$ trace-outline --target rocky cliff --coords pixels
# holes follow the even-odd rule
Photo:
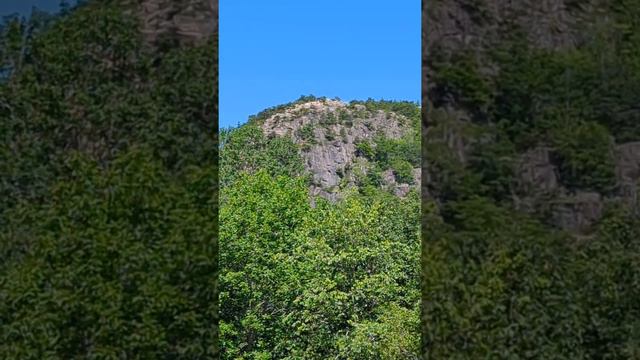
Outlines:
[[[610,206],[624,206],[637,214],[637,186],[640,176],[640,137],[634,133],[638,115],[625,112],[635,107],[629,94],[633,93],[639,79],[624,73],[635,66],[626,48],[633,48],[633,41],[622,34],[633,32],[627,2],[616,4],[604,1],[545,0],[541,1],[517,0],[423,1],[426,27],[423,37],[426,48],[423,63],[425,78],[427,122],[423,131],[426,138],[425,158],[428,175],[424,184],[426,192],[442,203],[459,192],[442,190],[456,181],[454,176],[479,178],[480,185],[492,188],[491,195],[498,201],[509,201],[515,209],[536,215],[550,224],[576,234],[588,234]],[[457,165],[445,166],[438,157],[450,156]],[[496,169],[485,166],[490,156]],[[617,66],[618,75],[604,69]],[[621,29],[616,36],[611,32],[612,28]],[[589,127],[589,135],[579,132]],[[599,150],[588,150],[600,145]]]
[[[140,18],[140,30],[148,44],[155,45],[166,42],[172,45],[176,44],[185,45],[195,45],[212,38],[217,38],[218,20],[218,0],[119,0]]]
[[[401,197],[405,196],[420,183],[420,171],[419,140],[417,129],[419,118],[419,109],[416,104],[371,101],[346,103],[339,100],[312,97],[267,110],[251,120],[245,127],[258,127],[265,138],[285,140],[291,144],[300,157],[305,174],[309,176],[311,197],[320,196],[333,201],[342,197],[346,191],[358,191],[368,186],[383,189]],[[261,165],[249,164],[245,161],[243,165],[233,165],[236,170],[257,170]],[[254,139],[253,151],[268,151],[269,145],[263,150],[257,148]],[[393,111],[394,105],[402,108],[405,114]],[[274,159],[277,165],[290,159]],[[247,152],[252,146],[247,144]],[[231,141],[235,141],[232,132]]]
[[[422,2],[426,25],[423,35],[424,52],[423,67],[426,77],[424,89],[430,100],[435,104],[449,104],[454,100],[447,97],[447,91],[441,88],[442,84],[436,80],[439,69],[438,64],[455,61],[462,55],[474,54],[478,68],[478,72],[486,76],[496,76],[500,70],[500,63],[491,58],[490,52],[514,40],[535,48],[553,51],[575,49],[593,40],[586,30],[598,26],[611,26],[606,17],[599,17],[600,0],[575,1],[571,0],[458,0],[449,1],[436,0]]]
[[[266,136],[287,136],[296,144],[300,146],[305,165],[312,178],[311,191],[312,195],[319,195],[331,199],[339,198],[339,189],[357,186],[360,177],[365,176],[371,171],[371,158],[357,149],[357,144],[372,143],[377,135],[389,139],[398,140],[412,132],[410,120],[393,112],[378,110],[371,111],[361,104],[350,105],[336,100],[317,100],[299,104],[269,117],[260,125]],[[413,185],[420,183],[420,168],[412,168],[412,179],[397,179],[393,168],[383,169],[381,184],[399,196],[404,196]]]

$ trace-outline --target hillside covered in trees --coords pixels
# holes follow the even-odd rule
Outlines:
[[[0,357],[4,359],[32,359],[215,358],[217,351],[217,145],[215,134],[217,123],[217,30],[211,29],[187,46],[180,46],[184,37],[180,32],[165,31],[163,36],[150,37],[141,31],[140,7],[146,2],[90,1],[56,15],[36,13],[28,19],[8,18],[2,25],[0,38],[0,219]],[[180,13],[182,22],[191,22],[188,9]],[[215,13],[209,13],[209,23],[218,17]]]
[[[426,23],[423,36],[426,48],[424,59],[427,122],[423,132],[426,175],[423,209],[426,230],[423,245],[423,353],[425,358],[630,359],[640,357],[640,233],[637,192],[640,175],[640,52],[640,2],[633,0],[610,1],[528,0],[509,1],[497,0],[463,1],[427,1],[423,10]]]
[[[419,223],[420,108],[415,103],[367,100],[345,103],[338,100],[305,96],[292,103],[270,108],[250,118],[248,124],[221,132],[220,182],[221,186],[220,239],[220,340],[224,359],[416,359],[419,355],[419,253]]]

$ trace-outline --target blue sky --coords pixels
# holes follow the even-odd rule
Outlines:
[[[266,108],[295,100],[301,95],[336,97],[346,101],[357,99],[365,100],[370,97],[376,99],[420,101],[421,15],[420,0],[389,1],[375,0],[335,0],[313,1],[287,0],[260,1],[220,0],[220,79],[220,127],[234,126],[246,121],[249,116]]]

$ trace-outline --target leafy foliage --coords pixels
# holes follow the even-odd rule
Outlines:
[[[381,110],[387,112],[392,112],[403,116],[411,121],[411,124],[416,125],[420,123],[421,116],[420,107],[416,103],[408,101],[397,101],[375,100],[370,97],[367,101],[361,101],[355,100],[350,102],[350,105],[364,105],[368,111],[374,111]]]
[[[307,124],[299,129],[299,136],[304,140],[311,143],[314,142],[315,138],[314,132],[314,128],[312,124]]]
[[[550,225],[549,214],[529,209],[527,202],[548,190],[536,188],[525,194],[515,193],[520,177],[518,163],[524,152],[540,146],[552,149],[549,167],[557,169],[558,185],[568,192],[593,191],[605,196],[620,195],[617,191],[615,144],[639,140],[637,95],[640,84],[637,71],[640,61],[638,29],[638,0],[598,4],[597,21],[579,29],[581,41],[570,47],[537,47],[516,28],[490,40],[495,46],[485,52],[461,52],[447,59],[435,46],[430,65],[433,83],[429,116],[432,125],[425,137],[424,152],[430,178],[427,187],[430,197],[423,205],[422,290],[422,354],[427,359],[513,358],[558,359],[629,359],[639,357],[640,309],[637,302],[639,270],[633,263],[639,253],[637,205],[632,198],[610,198],[602,202],[606,213],[587,234],[570,234]],[[466,2],[468,12],[481,11],[481,2]],[[547,198],[540,197],[543,206],[549,205]],[[581,5],[573,1],[570,7],[574,10]]]
[[[606,128],[594,122],[576,124],[558,129],[553,135],[553,139],[558,155],[559,170],[564,181],[569,187],[587,189],[608,193],[615,185],[614,145],[613,140]]]
[[[356,142],[356,147],[357,155],[360,156],[364,157],[372,161],[375,157],[375,151],[371,144],[371,142],[367,141],[361,141],[357,143]]]
[[[279,174],[293,177],[303,175],[304,167],[298,148],[290,139],[279,137],[267,138],[258,126],[250,124],[237,128],[224,131],[221,135],[224,140],[223,151],[220,162],[221,172],[220,184],[224,187],[234,182],[241,172],[247,172],[252,173],[262,169],[273,175]]]
[[[397,160],[392,163],[392,168],[394,169],[394,173],[397,181],[401,183],[413,184],[414,180],[413,175],[413,167],[410,163],[405,160]]]
[[[310,207],[304,179],[281,176],[273,178],[263,170],[253,175],[245,174],[232,185],[222,191],[221,226],[221,290],[222,342],[225,358],[321,358],[390,359],[399,354],[415,359],[417,350],[417,328],[419,252],[417,198],[402,200],[396,197],[371,199],[355,195],[336,205],[321,201],[316,208]],[[376,334],[371,338],[368,328]]]
[[[445,92],[452,92],[455,101],[468,108],[473,112],[479,111],[486,107],[491,101],[491,96],[490,85],[487,79],[479,74],[478,68],[471,56],[464,56],[458,60],[444,66],[437,71],[434,81],[443,88],[436,91]]]
[[[160,54],[144,50],[134,17],[124,13],[118,2],[104,1],[70,9],[51,20],[43,16],[5,25],[0,46],[5,79],[0,85],[0,350],[6,358],[32,359],[55,358],[108,358],[135,357],[208,358],[217,356],[217,147],[214,132],[216,128],[216,41],[191,48],[175,48]]]
[[[199,357],[212,355],[215,338],[211,322],[216,316],[215,272],[216,264],[211,239],[216,227],[211,220],[215,176],[209,168],[193,168],[179,181],[148,151],[134,151],[117,157],[105,171],[96,162],[79,155],[70,157],[67,165],[70,177],[53,185],[49,201],[36,205],[24,202],[7,213],[9,221],[0,237],[1,275],[0,310],[1,330],[0,352],[11,358],[78,357],[90,356],[117,357],[128,353],[159,357],[168,356]]]
[[[217,149],[213,135],[214,125],[211,119],[215,111],[211,100],[214,96],[213,75],[214,61],[210,55],[212,44],[190,49],[173,50],[165,55],[159,65],[153,66],[153,55],[142,52],[134,19],[121,15],[118,6],[84,6],[33,40],[32,50],[22,70],[0,88],[0,98],[4,104],[2,114],[5,119],[0,125],[0,132],[7,138],[0,146],[0,153],[10,154],[16,161],[4,162],[0,187],[4,202],[10,205],[18,198],[41,198],[52,180],[62,175],[58,166],[69,150],[79,150],[105,163],[132,144],[141,143],[149,145],[167,166],[177,171],[186,166],[210,162],[216,157]],[[197,82],[192,81],[194,77],[205,79]]]
[[[409,134],[401,139],[394,139],[381,136],[377,136],[374,140],[375,146],[375,154],[374,158],[379,164],[381,168],[389,168],[394,161],[402,160],[416,167],[420,166],[419,139],[413,134]]]
[[[630,216],[618,211],[602,223],[599,237],[583,245],[575,246],[566,235],[551,230],[531,219],[514,213],[510,209],[494,205],[489,199],[475,198],[450,205],[453,220],[444,223],[436,217],[431,218],[423,251],[423,283],[425,350],[430,358],[452,357],[461,358],[526,356],[537,358],[599,358],[603,353],[619,358],[632,358],[637,352],[635,326],[639,307],[625,300],[637,295],[639,289],[634,285],[640,273],[627,262],[637,256],[636,241],[632,240]]]
[[[292,107],[298,104],[318,100],[323,100],[327,98],[325,97],[318,98],[312,95],[301,95],[298,99],[292,102],[276,106],[266,109],[255,115],[249,116],[249,123],[258,123],[265,120],[270,117],[276,114]]]

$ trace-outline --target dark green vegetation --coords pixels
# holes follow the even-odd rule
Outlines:
[[[392,195],[378,186],[369,186],[367,191],[354,191],[335,204],[318,197],[312,207],[309,194],[310,180],[301,156],[304,151],[303,143],[297,144],[287,137],[267,138],[259,127],[260,121],[288,108],[288,104],[258,115],[243,126],[224,132],[221,159],[220,265],[221,343],[223,359],[417,359],[419,355],[419,195],[415,190],[403,199]],[[389,145],[389,153],[373,145],[367,156],[388,158],[390,162],[401,157],[399,148],[409,149],[409,156],[418,152],[417,140],[410,144],[398,139]],[[407,107],[418,124],[419,108],[414,104],[371,101],[365,103],[372,107]],[[310,137],[305,130],[296,135],[303,140]],[[348,123],[346,116],[343,120],[332,118],[331,122]],[[315,97],[303,97],[299,102],[312,101]],[[399,170],[406,177],[407,168],[404,164]]]
[[[581,243],[560,232],[553,231],[528,217],[516,215],[507,207],[499,206],[483,197],[450,203],[455,219],[443,223],[441,217],[435,215],[430,222],[423,256],[424,302],[423,326],[426,358],[505,358],[584,359],[631,359],[638,357],[638,251],[639,222],[622,211],[613,212],[603,219],[594,238]]]
[[[13,19],[3,26],[0,50],[4,78],[0,88],[0,281],[0,356],[7,359],[138,358],[212,358],[216,351],[217,208],[216,85],[216,45],[213,41],[193,48],[174,48],[162,54],[144,51],[135,18],[124,15],[116,1],[91,3],[33,26]]]
[[[638,97],[640,86],[640,26],[640,1],[625,0],[599,6],[598,19],[608,18],[609,23],[582,29],[576,46],[548,48],[533,45],[523,26],[505,30],[491,49],[445,52],[445,46],[432,46],[428,66],[431,72],[429,127],[425,143],[426,164],[432,180],[426,185],[430,196],[422,206],[427,228],[423,248],[423,352],[426,359],[637,359],[640,355],[640,228],[634,191],[623,192],[626,180],[616,172],[632,166],[640,159],[626,160],[620,156],[619,145],[640,140]],[[549,158],[542,156],[533,161],[523,155],[539,148],[549,149]],[[568,226],[571,219],[589,220],[589,226],[577,230]],[[487,1],[479,1],[465,10],[478,13]],[[523,167],[537,171],[539,177],[528,176]]]
[[[220,160],[220,186],[224,188],[232,183],[239,177],[241,172],[254,172],[261,169],[273,176],[278,175],[286,175],[290,177],[298,176],[303,174],[304,168],[298,148],[288,139],[278,137],[267,139],[259,127],[250,125],[231,130],[223,129],[220,133],[221,143],[224,150]]]

